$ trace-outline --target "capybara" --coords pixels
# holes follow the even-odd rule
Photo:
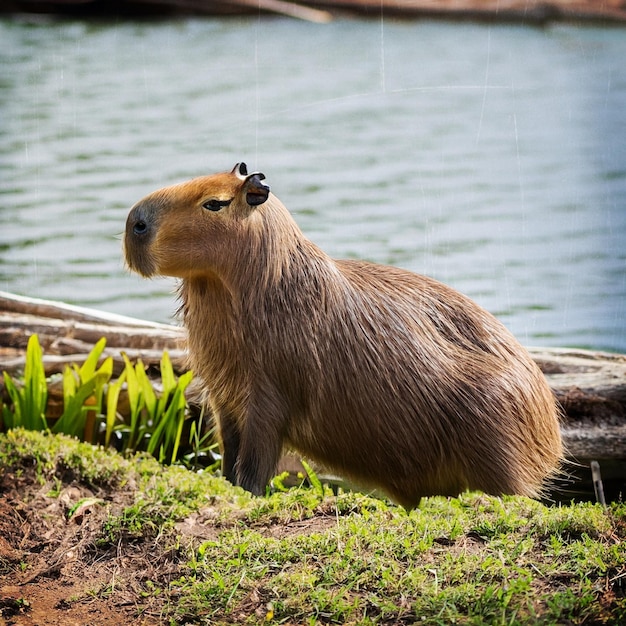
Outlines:
[[[252,493],[262,495],[275,472],[283,447],[291,448],[362,487],[379,489],[409,509],[429,494],[455,495],[468,488],[494,494],[541,495],[545,480],[557,471],[562,455],[558,409],[543,374],[526,351],[500,322],[464,295],[435,280],[405,270],[361,261],[332,259],[305,237],[288,211],[267,186],[261,173],[248,173],[244,163],[238,163],[232,171],[195,179],[153,192],[133,206],[126,223],[125,252],[128,267],[144,276],[166,275],[180,278],[181,311],[188,334],[189,363],[208,392],[208,401],[219,430],[224,477]]]

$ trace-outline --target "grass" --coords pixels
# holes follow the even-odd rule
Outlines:
[[[617,502],[606,508],[589,503],[550,507],[522,497],[494,498],[471,492],[456,498],[427,498],[412,512],[355,492],[334,494],[322,485],[277,492],[258,499],[207,473],[195,473],[176,466],[164,467],[144,454],[127,460],[113,452],[54,435],[15,430],[0,436],[0,472],[33,472],[37,480],[54,486],[71,480],[98,488],[98,499],[108,501],[103,492],[127,494],[123,506],[109,506],[90,548],[91,559],[101,560],[145,548],[153,563],[168,563],[167,570],[144,571],[134,586],[138,615],[158,614],[161,624],[373,624],[616,625],[626,623],[626,505]],[[124,592],[122,573],[115,588],[106,590],[107,599]]]

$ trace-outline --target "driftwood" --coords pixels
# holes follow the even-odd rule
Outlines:
[[[411,18],[421,18],[426,17],[465,20],[515,22],[543,24],[555,21],[564,21],[579,20],[621,23],[626,22],[626,8],[622,0],[608,0],[601,3],[590,0],[361,0],[310,0],[311,5],[331,11],[341,10],[373,17],[388,16]]]
[[[408,18],[430,17],[463,20],[501,21],[543,24],[554,21],[597,21],[603,23],[626,23],[626,7],[622,0],[606,0],[599,2],[592,0],[300,0],[296,3],[289,0],[193,0],[123,0],[113,3],[103,0],[5,0],[0,7],[0,12],[47,13],[88,17],[93,16],[131,16],[211,15],[272,14],[285,15],[299,19],[320,23],[328,22],[336,15],[361,15],[377,18],[381,16]]]
[[[66,364],[83,362],[100,337],[106,337],[107,345],[103,355],[113,357],[115,370],[118,374],[123,368],[122,351],[132,359],[140,357],[146,365],[158,365],[164,350],[168,351],[175,367],[180,371],[183,366],[184,329],[175,326],[144,321],[129,317],[111,314],[82,307],[19,296],[0,291],[0,369],[13,373],[23,369],[25,349],[30,335],[37,334],[44,353],[44,363],[47,375],[62,371]]]
[[[530,349],[531,355],[541,368],[562,406],[564,413],[563,430],[569,452],[573,457],[596,458],[626,458],[626,355],[601,352],[550,348],[552,349]]]
[[[44,359],[47,375],[62,371],[66,364],[82,363],[99,337],[106,337],[107,345],[104,356],[112,356],[118,374],[123,369],[122,351],[132,359],[140,357],[147,366],[157,366],[164,350],[168,350],[178,374],[184,370],[184,330],[180,327],[143,321],[133,318],[105,313],[81,307],[18,296],[0,291],[0,368],[14,375],[23,370],[25,349],[30,335],[37,333],[45,355]],[[605,477],[617,483],[620,492],[626,488],[626,355],[560,348],[530,348],[531,355],[541,368],[563,409],[564,417],[562,431],[570,459],[587,469],[591,460],[599,460]],[[577,474],[574,464],[570,473]]]

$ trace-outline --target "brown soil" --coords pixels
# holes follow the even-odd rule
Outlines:
[[[141,581],[154,572],[154,565],[149,546],[112,546],[96,547],[103,537],[103,526],[110,508],[120,507],[131,500],[129,493],[95,493],[74,483],[63,486],[61,492],[52,493],[55,484],[47,483],[43,485],[8,473],[2,476],[0,487],[0,625],[75,626],[114,624],[156,624],[160,621],[151,606],[140,607],[136,604]],[[71,511],[80,501],[85,502],[77,510]],[[165,571],[168,565],[161,564]]]
[[[167,599],[150,593],[152,584],[165,586],[186,573],[185,548],[194,543],[216,538],[215,512],[209,507],[190,516],[176,525],[177,549],[167,549],[167,537],[121,536],[112,543],[105,526],[110,514],[116,515],[136,500],[136,487],[131,483],[122,488],[88,488],[67,476],[41,484],[36,481],[33,469],[22,473],[0,472],[0,626],[146,626],[170,623],[165,615],[168,602],[176,601],[171,592]],[[279,538],[321,531],[336,523],[335,516],[321,514],[311,519],[255,528],[263,535]],[[250,610],[264,610],[263,598]],[[230,524],[237,524],[237,515],[234,511]]]

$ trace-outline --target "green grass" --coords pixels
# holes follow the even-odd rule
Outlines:
[[[163,624],[362,624],[617,625],[626,623],[626,505],[615,503],[606,508],[588,503],[549,507],[530,499],[517,497],[496,498],[470,492],[458,498],[427,498],[412,512],[355,492],[335,494],[321,486],[294,489],[256,498],[207,473],[197,474],[178,467],[164,467],[145,455],[130,459],[62,437],[15,430],[0,436],[0,467],[13,472],[36,465],[39,481],[64,480],[64,471],[80,482],[126,493],[128,500],[119,510],[111,507],[96,541],[98,551],[123,551],[125,546],[144,546],[153,553],[155,563],[174,553],[167,574],[143,578],[137,603],[157,603]],[[184,533],[181,525],[194,525],[201,533]]]
[[[193,576],[178,583],[183,601],[176,609],[179,614],[200,616],[205,611],[225,622],[238,616],[253,595],[264,599],[276,618],[294,622],[363,623],[494,624],[621,623],[626,616],[626,600],[602,602],[610,577],[624,571],[626,551],[613,535],[616,515],[624,516],[623,506],[607,512],[594,505],[551,508],[520,498],[495,499],[468,493],[459,499],[430,498],[409,515],[397,507],[370,504],[364,497],[360,508],[354,496],[349,496],[354,512],[338,517],[324,530],[276,539],[244,525],[222,532],[216,540],[201,545],[192,561]],[[293,495],[279,495],[283,511],[293,510]],[[332,510],[334,498],[328,498],[317,505]]]

